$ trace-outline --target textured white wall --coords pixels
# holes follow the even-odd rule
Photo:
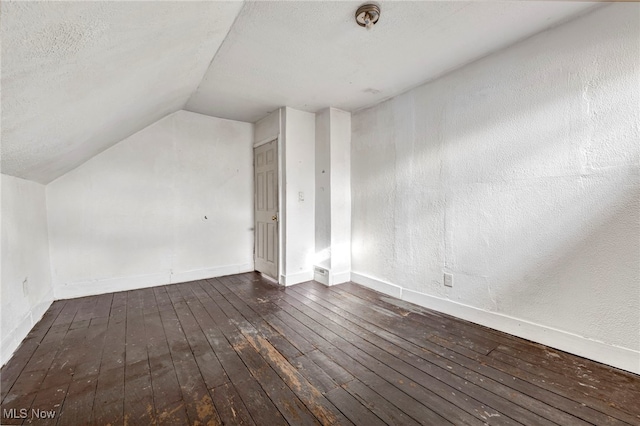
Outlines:
[[[331,169],[331,260],[332,285],[350,281],[351,261],[351,187],[350,183],[351,175],[351,113],[331,107],[331,140],[330,147]]]
[[[53,281],[56,297],[63,298],[157,285],[253,270],[253,179],[252,158],[253,124],[214,118],[184,111],[179,111],[128,138],[48,185],[47,198]]]
[[[351,262],[351,203],[350,168],[351,113],[334,108],[328,108],[316,114],[316,163],[316,223],[315,242],[316,250],[314,264],[328,270],[328,275],[314,274],[315,279],[327,285],[342,283],[350,280]]]
[[[0,333],[1,343],[0,366],[5,363],[31,329],[39,320],[53,301],[46,210],[46,198],[44,185],[1,174],[1,183],[1,277],[0,296],[1,320]],[[25,279],[27,291],[22,290]]]
[[[437,306],[476,321],[640,373],[640,136],[638,115],[640,102],[640,4],[613,4],[562,25],[374,107],[353,115],[352,152],[352,191],[353,197],[352,258],[354,279],[410,300]],[[453,273],[454,288],[443,287],[443,272]]]
[[[286,206],[284,221],[281,225],[285,227],[284,236],[285,236],[284,271],[280,275],[285,275],[284,284],[289,285],[313,279],[313,265],[315,250],[315,114],[301,111],[290,108],[284,108],[282,112],[284,120],[284,136],[283,140],[285,164],[284,183],[285,192],[284,199]],[[301,192],[303,196],[303,200],[298,199]]]
[[[332,210],[331,201],[331,149],[331,109],[326,109],[316,113],[315,154],[315,247],[314,264],[322,267],[328,270],[331,268],[331,214]],[[315,279],[324,280],[322,276]]]

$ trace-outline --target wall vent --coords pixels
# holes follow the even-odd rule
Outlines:
[[[325,276],[329,273],[328,272],[326,269],[319,267],[315,266],[317,267],[314,267],[314,273],[319,274]]]

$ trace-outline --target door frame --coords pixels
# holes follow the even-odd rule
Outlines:
[[[277,230],[278,241],[277,248],[276,278],[261,273],[261,275],[269,279],[274,279],[278,284],[283,285],[283,278],[280,272],[284,270],[284,226],[285,220],[283,183],[284,181],[284,172],[281,159],[283,158],[282,143],[282,138],[277,134],[254,143],[252,147],[253,179],[254,195],[253,199],[254,229],[253,259],[255,263],[255,243],[257,230],[255,226],[255,209],[257,195],[255,177],[255,149],[261,146],[274,141],[276,142],[277,150],[276,163],[277,161],[277,179],[278,177],[277,192],[278,217]]]

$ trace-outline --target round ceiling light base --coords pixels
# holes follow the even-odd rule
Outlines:
[[[368,28],[372,28],[378,21],[380,17],[380,7],[375,4],[364,4],[358,8],[355,14],[355,18],[358,25]]]

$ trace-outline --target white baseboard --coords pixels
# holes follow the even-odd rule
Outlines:
[[[392,284],[388,282],[379,280],[366,275],[351,271],[351,281],[368,287],[372,289],[380,292],[397,298],[401,298],[402,294],[402,287]]]
[[[199,280],[203,279],[250,272],[254,271],[254,263],[246,263],[244,264],[228,265],[188,271],[174,272],[170,284]]]
[[[350,271],[336,272],[323,266],[314,266],[314,273],[313,280],[322,284],[326,286],[330,286],[339,284],[349,282],[351,278],[351,274]],[[318,272],[318,267],[325,271],[325,273]]]
[[[123,291],[152,287],[162,285],[186,282],[203,279],[249,272],[253,271],[254,267],[253,263],[248,263],[244,264],[229,265],[206,268],[194,270],[141,275],[93,280],[66,284],[54,284],[54,290],[55,300],[67,299]]]
[[[297,284],[308,281],[312,281],[314,278],[314,274],[312,269],[308,271],[304,271],[293,274],[281,275],[283,285],[288,286]]]
[[[607,344],[603,342],[591,339],[568,332],[498,313],[487,311],[445,299],[406,289],[390,283],[378,280],[367,275],[351,272],[352,281],[391,296],[431,309],[516,336],[536,342],[633,373],[640,374],[640,351]]]
[[[8,332],[3,331],[2,336],[0,356],[0,365],[4,366],[6,364],[36,323],[40,321],[53,302],[53,291],[49,291],[38,304],[33,307],[26,316],[22,318],[16,327]]]
[[[331,284],[331,280],[330,273],[328,270],[326,274],[317,273],[319,272],[314,271],[314,275],[313,280],[322,284],[326,286],[330,286]]]
[[[335,285],[340,284],[351,281],[351,272],[349,271],[345,271],[343,272],[333,272],[331,276],[331,285]]]

